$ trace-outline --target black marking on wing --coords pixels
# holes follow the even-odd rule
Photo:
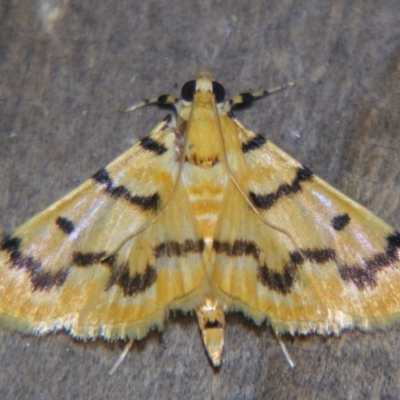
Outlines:
[[[143,274],[137,274],[130,276],[129,269],[126,263],[119,267],[116,264],[117,255],[106,257],[106,252],[94,252],[90,253],[74,252],[72,259],[72,263],[77,267],[89,267],[95,264],[100,263],[110,268],[111,272],[110,280],[107,289],[114,285],[120,286],[125,296],[131,296],[143,292],[153,285],[157,278],[156,269],[148,264]],[[55,287],[59,287],[63,285],[68,277],[70,266],[62,270],[53,272],[47,271],[43,271],[41,261],[36,260],[32,257],[25,257],[20,250],[22,239],[18,237],[12,237],[8,236],[0,245],[0,249],[8,253],[10,258],[10,269],[24,270],[29,274],[33,291],[47,291]]]
[[[368,288],[374,289],[377,285],[377,274],[386,268],[391,267],[395,267],[394,263],[398,262],[400,257],[400,232],[395,232],[386,238],[387,246],[385,252],[378,253],[369,259],[365,260],[362,267],[356,264],[350,266],[346,264],[339,265],[339,274],[344,281],[352,281],[359,290],[364,290]]]
[[[106,184],[112,186],[112,182],[106,169],[104,168],[95,173],[92,177],[96,182],[102,184]]]
[[[127,263],[126,263],[119,267],[115,265],[116,257],[117,256],[113,256],[103,262],[112,268],[112,273],[106,289],[107,291],[114,285],[118,285],[122,289],[124,296],[133,296],[137,294],[145,291],[151,287],[155,283],[157,279],[157,273],[155,267],[147,264],[146,268],[143,274],[137,273],[131,277],[129,268]]]
[[[320,249],[311,249],[307,248],[305,249],[301,249],[301,251],[297,251],[290,253],[291,260],[297,265],[303,264],[306,260],[318,263],[318,264],[322,264],[336,259],[336,254],[335,250],[330,248]]]
[[[73,221],[69,220],[68,218],[62,217],[59,216],[56,220],[56,224],[62,232],[63,232],[68,235],[72,233],[74,231],[75,227]]]
[[[162,144],[159,143],[155,140],[150,137],[146,136],[148,137],[145,137],[139,142],[141,147],[146,150],[156,153],[157,155],[161,155],[166,152],[167,152],[167,148]]]
[[[272,269],[269,269],[266,264],[258,266],[257,277],[259,282],[263,285],[276,292],[286,295],[290,292],[295,281],[297,268],[295,264],[292,263],[285,265],[282,272],[278,272]]]
[[[109,267],[111,271],[111,276],[108,284],[106,290],[110,289],[114,285],[118,285],[122,289],[125,296],[133,296],[146,290],[152,286],[157,281],[157,275],[156,268],[148,263],[144,273],[131,276],[128,264],[117,265],[117,261],[118,255],[117,254],[103,259],[101,263]],[[196,241],[188,239],[183,242],[169,241],[161,243],[153,248],[153,253],[155,258],[158,259],[162,257],[184,257],[191,253],[200,253],[204,251],[205,244],[203,240]],[[96,252],[94,257],[97,257]]]
[[[319,264],[323,264],[336,258],[336,254],[334,250],[329,248],[323,249],[314,249],[306,248],[296,252],[289,253],[290,259],[280,272],[274,270],[268,267],[266,263],[261,264],[260,259],[261,250],[254,241],[247,241],[239,239],[234,241],[233,243],[227,242],[214,241],[213,248],[217,253],[224,253],[231,257],[249,256],[253,257],[258,263],[257,272],[258,281],[264,286],[266,286],[270,289],[284,295],[289,294],[296,279],[296,274],[297,270],[306,260],[313,261]]]
[[[31,282],[33,286],[33,290],[44,291],[49,290],[54,287],[59,287],[63,285],[67,278],[68,274],[68,270],[60,271],[54,272],[48,272],[42,271],[38,273],[31,272]]]
[[[329,248],[323,249],[311,249],[307,248],[290,253],[290,260],[284,267],[282,272],[278,272],[270,268],[269,269],[265,262],[263,265],[259,265],[257,274],[259,282],[270,289],[285,295],[285,294],[289,294],[296,279],[296,273],[298,269],[306,260],[318,263],[319,264],[323,264],[329,261],[335,260],[336,254],[334,250]]]
[[[11,261],[18,260],[21,256],[20,247],[22,240],[22,239],[18,237],[14,237],[7,236],[1,244],[1,250],[6,251],[9,255]]]
[[[255,259],[258,261],[259,259],[260,250],[256,243],[252,241],[247,241],[239,239],[234,241],[233,244],[227,242],[213,241],[213,249],[218,253],[225,253],[229,256],[247,256],[251,255]]]
[[[75,265],[79,267],[89,267],[102,261],[106,255],[106,253],[104,252],[92,252],[88,253],[78,252],[74,252],[72,257],[72,261],[73,265]]]
[[[169,241],[161,243],[154,248],[153,249],[153,253],[156,259],[163,257],[182,257],[187,256],[188,253],[202,253],[205,247],[204,240],[200,240],[196,241],[188,239],[183,242],[173,241]]]
[[[346,213],[344,214],[338,215],[333,218],[332,217],[331,223],[332,227],[336,230],[339,231],[344,229],[350,222],[350,216]]]
[[[22,242],[22,239],[18,237],[7,237],[1,245],[1,249],[9,253],[12,269],[23,270],[27,271],[29,274],[33,291],[44,291],[49,290],[54,287],[62,286],[67,278],[68,274],[68,269],[64,270],[60,270],[55,272],[43,271],[41,262],[36,260],[32,257],[26,257],[22,256],[22,252],[20,250],[20,246]]]
[[[242,152],[245,153],[261,148],[266,142],[266,138],[260,135],[257,135],[248,141],[244,143],[242,143]]]
[[[280,198],[288,196],[292,194],[296,194],[302,190],[301,183],[306,181],[310,181],[313,177],[312,171],[305,167],[298,167],[296,175],[291,184],[284,184],[280,185],[276,192],[271,193],[263,195],[264,194],[257,194],[253,192],[249,193],[251,201],[255,207],[267,210],[273,206]]]
[[[142,196],[132,195],[128,189],[124,185],[115,186],[110,177],[106,169],[102,169],[95,173],[92,177],[96,182],[101,184],[106,185],[106,191],[111,197],[126,200],[135,205],[140,207],[143,211],[152,210],[157,210],[159,204],[160,198],[158,193],[148,196]]]

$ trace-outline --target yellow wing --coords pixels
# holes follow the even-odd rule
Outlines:
[[[168,308],[193,309],[204,292],[205,272],[203,257],[204,244],[185,191],[178,184],[176,194],[180,203],[172,202],[165,212],[140,233],[132,237],[133,234],[151,222],[159,212],[163,210],[171,197],[178,172],[178,162],[176,158],[177,134],[166,119],[154,129],[151,134],[65,197],[21,226],[0,244],[0,323],[24,332],[39,333],[65,328],[74,336],[85,339],[100,336],[109,339],[143,337],[151,327],[161,326]]]
[[[270,142],[238,125],[242,151],[228,156],[236,180],[248,200],[239,192],[231,181],[228,186],[216,227],[213,250],[215,263],[212,279],[216,295],[230,310],[240,310],[260,323],[267,318],[276,332],[300,332],[337,333],[345,328],[356,327],[367,330],[376,327],[386,327],[399,318],[400,306],[400,234],[366,209],[331,187]],[[240,167],[235,168],[235,159],[242,158],[241,162],[236,162]]]

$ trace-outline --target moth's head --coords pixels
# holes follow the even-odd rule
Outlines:
[[[181,99],[190,104],[193,100],[196,92],[207,93],[211,93],[214,95],[216,103],[223,103],[225,96],[225,88],[219,83],[212,80],[210,72],[200,71],[197,76],[197,81],[192,80],[185,83],[181,90]]]

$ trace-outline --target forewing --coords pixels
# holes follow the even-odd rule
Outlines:
[[[166,206],[171,198],[178,171],[178,164],[176,160],[175,131],[164,122],[158,125],[151,134],[65,197],[18,228],[2,242],[0,254],[0,320],[2,324],[26,332],[43,333],[51,330],[65,328],[73,335],[84,339],[99,336],[109,339],[144,336],[151,327],[160,326],[169,308],[189,309],[194,307],[204,288],[203,242],[185,191],[178,186],[174,200],[158,218],[153,220]],[[148,227],[136,235],[136,231]]]
[[[213,277],[215,291],[228,308],[241,310],[258,322],[268,319],[276,332],[302,332],[337,333],[344,328],[356,326],[363,329],[387,326],[398,319],[400,308],[400,234],[367,210],[328,185],[271,143],[249,131],[241,129],[242,153],[228,157],[244,157],[244,161],[240,162],[241,168],[234,171],[236,180],[249,200],[248,202],[231,182],[228,187],[221,213],[218,218],[213,252],[215,263]]]

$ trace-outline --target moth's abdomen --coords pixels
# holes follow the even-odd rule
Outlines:
[[[207,169],[195,166],[187,162],[183,168],[182,177],[182,181],[185,186],[195,215],[200,227],[202,235],[206,244],[207,248],[211,249],[216,224],[221,207],[226,188],[227,178],[227,174],[222,164],[218,164],[211,168]]]

